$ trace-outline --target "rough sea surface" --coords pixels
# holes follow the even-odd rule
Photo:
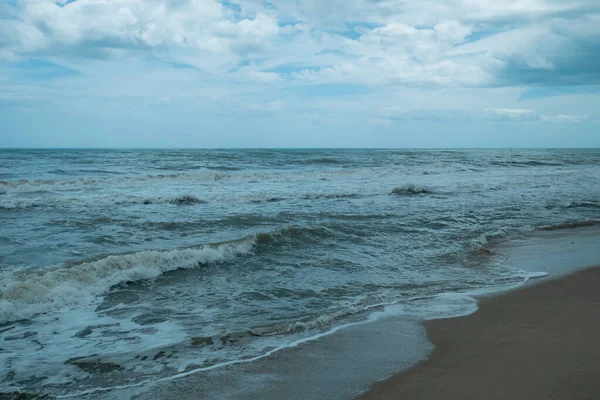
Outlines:
[[[408,315],[424,318],[461,314],[474,306],[468,294],[513,287],[532,276],[485,250],[489,243],[522,237],[534,231],[584,226],[600,220],[600,150],[53,150],[0,150],[0,371],[0,392],[25,391],[77,396],[93,389],[132,385],[256,359],[298,341],[326,333],[346,324],[364,321],[374,311],[389,303]]]

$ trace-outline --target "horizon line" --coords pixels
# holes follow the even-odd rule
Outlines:
[[[0,147],[0,151],[5,150],[545,150],[563,149],[582,150],[587,150],[600,149],[600,146],[580,147],[533,147],[529,146],[525,147],[433,147],[18,147]]]

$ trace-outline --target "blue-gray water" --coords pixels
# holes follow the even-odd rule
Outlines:
[[[290,343],[365,317],[380,304],[399,303],[415,315],[455,313],[472,304],[450,293],[490,290],[522,283],[528,275],[482,250],[490,241],[509,240],[539,229],[557,228],[566,223],[584,224],[600,219],[600,150],[471,150],[467,151],[339,150],[0,150],[0,366],[0,391],[29,390],[65,394],[168,377],[189,370],[208,368],[258,356]]]

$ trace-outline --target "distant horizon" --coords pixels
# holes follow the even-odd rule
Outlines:
[[[600,145],[593,147],[0,147],[0,151],[3,150],[600,150]]]

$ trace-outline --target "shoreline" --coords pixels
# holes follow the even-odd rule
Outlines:
[[[98,391],[93,390],[81,398],[88,400],[151,400],[174,396],[179,399],[212,398],[278,400],[284,398],[292,400],[324,399],[337,400],[381,398],[399,398],[392,390],[383,397],[362,397],[372,395],[376,387],[389,383],[429,362],[439,350],[440,344],[431,334],[432,326],[466,320],[481,313],[488,302],[503,304],[505,298],[548,284],[557,283],[599,263],[596,250],[600,242],[600,227],[594,226],[562,231],[542,232],[524,239],[500,243],[490,248],[494,254],[514,268],[532,276],[530,280],[520,286],[492,292],[468,295],[480,310],[441,319],[424,319],[405,310],[398,313],[390,306],[378,311],[389,316],[346,326],[312,340],[306,340],[251,362],[245,361],[199,373],[190,371],[175,379],[166,379],[144,384]],[[446,303],[441,311],[449,316]],[[486,354],[488,348],[482,348],[480,354]],[[428,397],[404,396],[417,399]],[[229,381],[226,386],[221,385],[224,380]],[[436,398],[454,398],[440,395]],[[600,276],[593,282],[600,283]],[[492,328],[490,335],[497,335]]]
[[[600,383],[597,378],[600,373],[600,343],[597,339],[600,335],[600,290],[600,267],[593,267],[554,279],[545,280],[497,295],[479,297],[479,311],[462,317],[434,320],[424,322],[428,337],[435,347],[427,359],[385,380],[376,383],[355,400],[408,399],[570,399],[594,399],[600,391]]]

